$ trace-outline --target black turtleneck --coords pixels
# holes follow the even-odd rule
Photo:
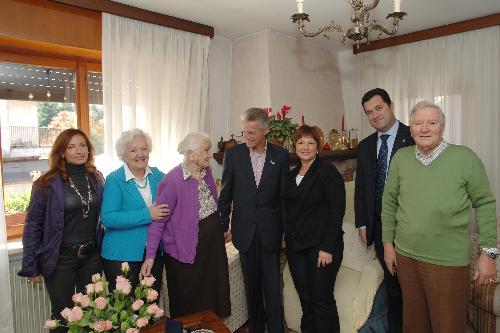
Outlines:
[[[94,190],[90,184],[91,194],[92,199],[88,213],[88,217],[83,218],[83,212],[87,210],[87,205],[82,204],[82,200],[71,186],[69,180],[63,183],[64,189],[64,228],[62,246],[70,246],[82,244],[96,239],[96,230],[98,218],[98,198]],[[66,163],[65,165],[68,175],[71,179],[84,199],[88,201],[88,191],[87,172],[85,164],[79,165]]]

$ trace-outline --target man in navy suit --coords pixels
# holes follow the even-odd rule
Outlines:
[[[374,243],[376,254],[384,270],[384,283],[386,288],[388,300],[388,316],[389,332],[402,332],[402,295],[397,276],[390,273],[387,268],[384,259],[384,253],[382,241],[381,208],[381,200],[390,161],[399,148],[414,145],[414,141],[411,137],[409,127],[403,124],[396,119],[394,112],[394,106],[389,95],[384,89],[378,88],[366,92],[362,99],[362,106],[370,124],[377,131],[360,142],[357,155],[357,166],[355,184],[355,221],[362,242],[368,246]]]
[[[267,333],[282,333],[283,329],[279,258],[281,245],[284,216],[284,199],[287,175],[289,171],[289,153],[284,149],[267,142],[265,137],[268,132],[268,115],[263,109],[252,108],[245,111],[242,116],[242,126],[245,143],[226,150],[224,157],[219,208],[227,240],[231,231],[233,243],[239,251],[246,292],[249,318],[250,333],[261,333],[265,331],[265,325],[267,321]],[[229,232],[229,223],[231,212],[232,205],[231,229]]]

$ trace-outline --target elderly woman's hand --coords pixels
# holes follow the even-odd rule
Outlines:
[[[393,243],[383,243],[384,249],[384,260],[386,264],[388,271],[389,269],[390,274],[394,276],[396,273],[397,269],[396,254]]]
[[[153,266],[154,262],[154,259],[145,259],[141,267],[141,269],[139,274],[139,278],[140,282],[144,277],[147,277],[151,275],[151,270]]]
[[[171,213],[167,204],[162,204],[152,203],[154,204],[150,208],[151,219],[154,221],[155,220],[160,220],[166,218]]]
[[[485,254],[482,251],[477,262],[475,272],[473,278],[474,283],[480,285],[485,284],[496,281],[496,262]]]
[[[332,254],[323,251],[319,251],[318,259],[317,263],[317,267],[319,268],[323,266],[323,267],[327,265],[332,263]]]

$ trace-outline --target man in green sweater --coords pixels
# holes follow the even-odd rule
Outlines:
[[[412,110],[410,116],[410,128],[416,147],[401,148],[396,154],[391,163],[382,201],[382,240],[384,244],[384,259],[391,274],[398,274],[403,296],[403,331],[407,333],[418,332],[465,333],[469,294],[469,233],[468,228],[471,218],[471,207],[475,208],[480,237],[481,252],[473,278],[475,283],[483,284],[495,281],[496,273],[495,259],[498,255],[496,244],[496,205],[483,164],[476,154],[466,147],[447,143],[443,138],[445,119],[443,112],[437,105],[427,102],[420,102]]]

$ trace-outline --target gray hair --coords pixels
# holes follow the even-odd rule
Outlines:
[[[413,108],[410,113],[410,123],[411,125],[413,121],[413,117],[416,112],[426,108],[432,108],[438,111],[440,115],[440,121],[444,126],[446,121],[444,113],[441,108],[437,105],[433,103],[424,100],[416,104]]]
[[[115,147],[118,156],[123,162],[128,147],[130,143],[134,140],[134,138],[138,136],[142,136],[145,140],[148,147],[148,151],[151,152],[152,150],[152,140],[150,136],[145,132],[141,129],[135,128],[135,129],[124,131],[116,142]]]
[[[242,113],[241,118],[242,121],[258,121],[259,125],[260,128],[264,130],[265,129],[269,128],[269,117],[267,113],[264,109],[260,108],[254,108],[256,107],[248,109]]]
[[[201,132],[192,132],[188,134],[184,137],[184,138],[179,144],[177,150],[180,154],[185,155],[189,150],[194,151],[198,149],[202,148],[204,143],[211,143],[209,136],[205,133]]]

